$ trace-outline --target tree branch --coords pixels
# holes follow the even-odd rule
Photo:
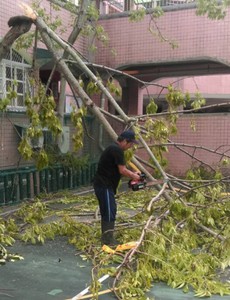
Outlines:
[[[32,18],[24,16],[17,16],[9,19],[8,24],[11,28],[5,35],[0,43],[0,62],[10,49],[14,42],[22,35],[29,31],[34,20]]]

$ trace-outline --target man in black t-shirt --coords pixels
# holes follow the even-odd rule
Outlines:
[[[111,245],[118,244],[113,236],[114,228],[116,217],[117,207],[115,199],[115,195],[117,190],[118,185],[122,175],[128,177],[135,180],[139,180],[140,176],[136,173],[129,170],[125,167],[124,151],[132,147],[133,145],[138,143],[135,139],[135,135],[133,131],[129,130],[123,132],[118,137],[117,142],[107,147],[103,152],[101,156],[98,164],[98,168],[94,180],[94,188],[95,194],[99,202],[101,217],[102,244]]]

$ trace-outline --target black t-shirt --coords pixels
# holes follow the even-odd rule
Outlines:
[[[119,172],[118,165],[125,165],[124,155],[124,151],[120,148],[118,144],[113,144],[109,146],[103,151],[98,164],[98,168],[94,179],[94,185],[100,185],[110,187],[112,187],[115,194],[118,185],[121,178],[121,174]]]

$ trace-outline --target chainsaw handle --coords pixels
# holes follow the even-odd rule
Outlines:
[[[141,172],[135,164],[130,161],[128,163],[130,167],[134,170],[139,173],[141,173]]]

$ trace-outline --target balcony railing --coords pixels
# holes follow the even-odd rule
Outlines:
[[[158,6],[162,7],[180,5],[184,5],[188,3],[196,2],[196,0],[105,0],[101,2],[101,13],[104,14],[108,14],[122,12],[132,10],[137,10],[141,8],[145,8],[147,9],[154,8]]]

